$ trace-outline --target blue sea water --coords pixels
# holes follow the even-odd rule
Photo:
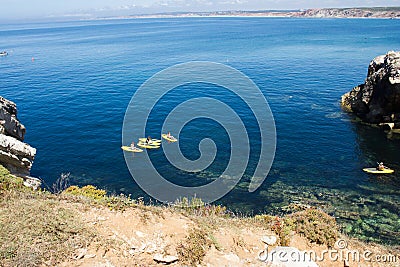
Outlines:
[[[19,112],[18,117],[27,128],[26,141],[38,149],[31,175],[39,177],[49,186],[63,173],[70,173],[74,184],[94,184],[115,193],[130,194],[134,197],[147,196],[134,182],[128,170],[121,149],[121,134],[125,111],[134,92],[151,76],[168,67],[190,61],[209,61],[222,63],[239,70],[253,80],[267,99],[274,116],[277,132],[277,149],[274,163],[268,176],[260,189],[253,193],[247,192],[248,180],[254,170],[259,154],[257,144],[253,142],[248,170],[235,189],[219,201],[230,209],[245,213],[266,212],[280,214],[297,205],[317,205],[338,218],[345,233],[365,239],[398,245],[400,238],[400,142],[398,138],[354,121],[353,117],[341,111],[339,101],[342,94],[364,81],[369,60],[390,50],[400,50],[400,20],[372,19],[306,19],[284,18],[172,18],[168,19],[144,19],[12,24],[0,24],[0,50],[8,50],[9,56],[0,58],[0,95],[17,103]],[[168,163],[161,150],[150,153],[160,172],[172,181],[186,186],[204,184],[220,175],[229,160],[228,138],[222,127],[210,120],[199,119],[189,123],[180,136],[180,144],[185,155],[191,159],[199,158],[198,143],[204,138],[212,138],[218,147],[217,159],[207,170],[197,173],[179,171]],[[257,139],[257,129],[250,110],[228,92],[219,92],[217,88],[194,85],[179,88],[161,100],[154,112],[148,134],[156,136],[166,112],[187,99],[204,96],[214,97],[229,104],[241,117],[246,118],[249,135]],[[397,171],[394,175],[372,176],[362,172],[362,168],[375,165],[377,161],[383,161]]]

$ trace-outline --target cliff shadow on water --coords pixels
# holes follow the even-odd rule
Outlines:
[[[355,119],[352,123],[352,129],[355,133],[355,153],[358,157],[358,164],[360,169],[367,167],[376,167],[378,162],[383,162],[388,167],[396,171],[392,174],[386,174],[380,175],[363,173],[353,185],[355,188],[348,188],[348,192],[342,200],[342,206],[347,206],[345,212],[336,210],[335,214],[342,225],[342,229],[345,233],[359,238],[363,240],[376,241],[387,244],[398,244],[400,240],[400,227],[399,223],[400,217],[400,172],[400,155],[398,152],[400,149],[400,135],[386,131],[376,126],[363,123]]]
[[[379,128],[361,123],[355,123],[353,128],[356,135],[356,147],[360,162],[365,164],[369,167],[375,167],[378,162],[383,162],[388,167],[395,170],[395,173],[391,175],[393,184],[398,190],[400,187],[399,173],[400,167],[400,155],[398,152],[400,149],[400,134],[389,132]]]

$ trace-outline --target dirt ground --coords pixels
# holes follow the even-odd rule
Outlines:
[[[199,217],[185,214],[170,208],[156,207],[129,208],[124,211],[115,211],[102,207],[93,207],[84,209],[78,204],[69,207],[77,212],[87,226],[96,231],[99,236],[99,240],[90,244],[87,248],[77,248],[75,255],[59,266],[85,266],[89,267],[112,266],[163,266],[168,263],[156,261],[159,257],[172,256],[170,266],[295,266],[289,263],[285,265],[274,265],[260,260],[259,253],[265,249],[265,245],[261,239],[265,236],[274,236],[273,232],[258,225],[247,219]],[[336,246],[336,252],[358,250],[361,254],[366,251],[372,251],[371,260],[376,260],[376,255],[385,255],[393,263],[383,262],[369,262],[362,259],[353,261],[351,257],[349,261],[345,262],[339,253],[329,255],[327,247],[322,245],[311,244],[304,238],[292,233],[289,245],[303,251],[314,251],[318,259],[324,255],[324,260],[317,260],[318,266],[400,266],[399,252],[376,245],[368,245],[355,240],[344,239],[340,245],[345,247],[341,251]],[[211,245],[206,247],[204,257],[201,263],[189,263],[178,254],[178,248],[186,240],[191,229],[206,229],[207,238],[211,240]],[[395,263],[389,255],[398,256]],[[277,245],[273,245],[268,248],[270,252]],[[312,266],[304,264],[299,266]]]

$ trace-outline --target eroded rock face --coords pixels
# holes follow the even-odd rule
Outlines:
[[[23,142],[26,129],[19,121],[17,118],[17,111],[16,104],[0,96],[0,163],[12,173],[21,176],[29,176],[30,171],[36,153],[36,149]]]
[[[367,77],[364,84],[359,85],[355,87],[348,93],[342,96],[342,107],[348,111],[353,112],[365,122],[377,124],[382,123],[393,123],[395,126],[400,124],[400,52],[395,52],[391,51],[384,55],[379,56],[372,60],[369,65]]]
[[[5,167],[12,173],[15,174],[28,175],[33,163],[34,157],[36,153],[36,149],[27,144],[20,141],[13,137],[0,134],[0,163]]]
[[[0,96],[0,134],[3,134],[14,137],[20,141],[23,141],[26,130],[24,126],[18,121],[17,116],[17,110],[16,105],[15,103],[4,98]]]

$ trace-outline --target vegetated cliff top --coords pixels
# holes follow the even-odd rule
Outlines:
[[[269,247],[269,253],[281,245],[304,251],[312,250],[319,256],[339,238],[343,238],[348,249],[363,251],[369,250],[376,255],[394,255],[399,248],[387,248],[374,244],[368,244],[340,235],[334,218],[315,208],[307,208],[283,217],[264,215],[246,217],[234,215],[221,206],[205,205],[198,199],[183,199],[174,206],[161,206],[147,205],[140,199],[134,200],[124,196],[107,196],[106,192],[93,186],[78,187],[72,186],[57,194],[53,194],[47,191],[34,191],[23,187],[21,179],[12,175],[0,165],[0,227],[0,266],[161,266],[168,264],[175,266],[194,266],[198,264],[202,266],[266,266],[258,257],[260,252],[265,250],[265,244],[273,242]],[[331,262],[328,256],[324,261],[316,262],[321,266],[343,266],[343,261]],[[374,266],[396,266],[395,263],[374,263]],[[362,266],[369,266],[367,262],[361,259]],[[358,263],[350,262],[350,267]]]

